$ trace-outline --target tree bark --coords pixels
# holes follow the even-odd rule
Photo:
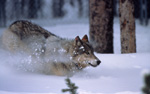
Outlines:
[[[113,53],[113,0],[90,0],[90,33],[89,31],[90,37],[90,41],[95,51],[99,53]]]
[[[82,17],[83,15],[83,0],[78,0],[79,13],[79,17]]]
[[[53,11],[52,9],[53,13],[53,17],[56,18],[63,17],[64,15],[63,7],[64,3],[64,0],[54,0],[51,2],[53,3],[52,6]]]
[[[119,13],[120,19],[121,35],[121,53],[135,53],[136,51],[136,46],[135,31],[135,25],[134,10],[134,4],[133,0],[120,0],[119,4],[120,6]]]
[[[6,0],[0,0],[0,27],[5,27],[6,25],[6,13],[5,8]]]

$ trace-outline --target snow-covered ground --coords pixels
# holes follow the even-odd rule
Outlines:
[[[85,69],[81,72],[76,74],[72,77],[70,78],[72,82],[73,82],[79,87],[78,92],[80,94],[141,94],[141,89],[144,85],[143,80],[143,75],[150,72],[150,41],[149,43],[150,37],[150,24],[148,27],[140,26],[138,23],[136,26],[136,31],[137,49],[137,53],[129,54],[120,54],[120,29],[119,24],[117,19],[115,19],[114,23],[114,48],[115,54],[99,54],[95,53],[98,58],[102,61],[101,65],[95,68],[89,67]],[[25,67],[20,62],[23,58],[19,55],[17,55],[13,56],[4,51],[5,50],[0,49],[0,94],[62,94],[61,90],[67,87],[65,83],[66,83],[64,79],[66,79],[66,77],[62,77],[42,74],[37,72],[27,72],[20,69],[12,66],[16,64],[20,67]],[[81,38],[82,37],[89,32],[89,25],[84,23],[78,23],[74,24],[62,24],[43,27],[50,31],[59,36],[66,38],[75,38],[78,34]],[[30,64],[26,64],[25,68],[26,67],[30,68]],[[32,67],[31,66],[31,70],[33,68],[34,71],[34,67]],[[4,30],[5,29],[0,29],[0,31]],[[6,65],[7,62],[7,67]]]

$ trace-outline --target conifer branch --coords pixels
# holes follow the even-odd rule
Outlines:
[[[62,92],[70,92],[70,94],[77,94],[77,92],[76,92],[78,88],[79,87],[75,86],[75,84],[71,82],[69,78],[65,79],[66,81],[66,83],[68,87],[68,89],[62,89]]]

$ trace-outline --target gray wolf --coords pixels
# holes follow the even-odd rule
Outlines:
[[[101,62],[94,54],[93,48],[92,47],[89,42],[87,35],[85,35],[81,40],[78,35],[76,38],[71,40],[62,38],[58,36],[55,35],[39,26],[28,21],[20,20],[11,24],[8,29],[5,30],[2,35],[2,42],[6,50],[7,50],[12,53],[27,53],[32,56],[35,60],[38,58],[40,58],[41,62],[44,62],[45,64],[45,68],[47,68],[49,69],[47,73],[51,73],[50,74],[62,76],[63,75],[69,75],[73,73],[89,66],[95,67],[99,65]]]

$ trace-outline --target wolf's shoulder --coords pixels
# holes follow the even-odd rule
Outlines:
[[[52,33],[47,30],[36,24],[31,22],[32,21],[22,20],[18,20],[14,22],[13,22],[9,27],[10,30],[18,35],[21,35],[19,34],[27,36],[30,35],[44,35],[45,38],[48,38],[50,36],[56,36],[56,35]]]
[[[8,27],[10,28],[14,28],[25,29],[29,31],[29,30],[32,31],[30,30],[35,31],[41,31],[42,32],[43,30],[44,32],[48,30],[46,30],[40,26],[36,24],[31,22],[32,21],[22,20],[18,20],[14,22]]]

